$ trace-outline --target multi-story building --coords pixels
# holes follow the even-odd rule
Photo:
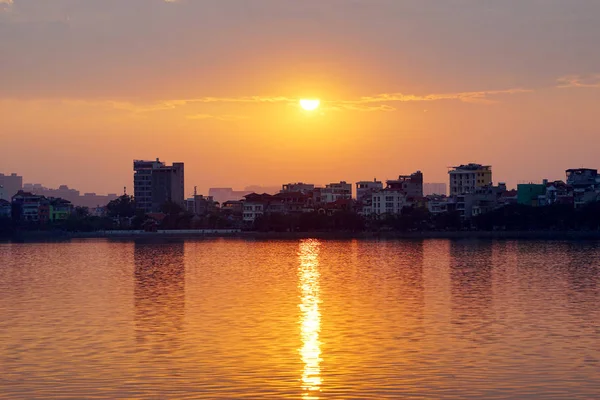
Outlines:
[[[324,203],[331,203],[336,201],[340,199],[352,199],[352,185],[343,180],[338,183],[331,183],[320,189],[321,195],[321,201]]]
[[[184,163],[173,163],[173,166],[163,166],[153,169],[152,174],[152,208],[153,212],[158,212],[164,203],[171,202],[177,204],[183,208],[185,208],[184,185]]]
[[[4,187],[0,185],[0,200],[4,200],[6,201],[9,199],[6,196]]]
[[[567,184],[575,188],[584,188],[593,187],[597,186],[600,182],[600,178],[596,169],[582,168],[577,169],[569,169],[564,172],[566,172]]]
[[[5,200],[10,201],[12,197],[19,191],[23,189],[23,177],[16,174],[17,173],[12,173],[9,175],[5,175],[0,172],[0,184],[4,189],[4,194],[0,198]]]
[[[573,195],[574,207],[577,208],[591,202],[598,201],[600,198],[600,177],[596,169],[582,168],[577,169],[570,169],[566,170],[567,184],[573,188]]]
[[[356,182],[356,200],[363,203],[370,202],[372,193],[383,189],[383,183],[375,179],[372,181],[362,181]]]
[[[195,195],[193,197],[186,200],[186,208],[188,212],[198,215],[203,215],[208,214],[214,212],[218,210],[217,204],[211,196]]]
[[[436,195],[438,196],[443,195],[447,195],[447,187],[446,183],[424,183],[423,186],[423,195],[425,196]]]
[[[487,166],[471,163],[469,164],[453,167],[449,170],[450,180],[450,195],[455,196],[463,194],[475,193],[478,188],[488,186],[492,184],[492,170],[491,166]]]
[[[147,213],[152,212],[158,212],[163,204],[167,202],[173,202],[185,208],[184,193],[184,163],[175,163],[171,166],[167,166],[157,158],[155,161],[134,160],[134,195],[137,209],[142,210]]]
[[[298,183],[293,183],[283,184],[280,193],[294,193],[298,192],[303,193],[307,193],[315,189],[315,185],[301,182],[296,182]]]
[[[393,214],[397,215],[400,214],[403,208],[409,205],[407,197],[405,193],[399,190],[389,189],[387,188],[380,191],[371,193],[371,205],[369,210],[372,215],[381,216],[387,214]]]
[[[390,180],[386,181],[386,189],[398,191],[402,193],[409,198],[419,198],[423,197],[423,175],[421,171],[418,171],[410,175],[400,175],[397,180]]]
[[[152,212],[152,173],[154,169],[165,166],[166,165],[157,158],[155,161],[134,160],[133,164],[134,174],[134,196],[137,209],[148,213]]]

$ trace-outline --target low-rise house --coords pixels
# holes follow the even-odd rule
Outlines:
[[[252,193],[243,197],[246,199],[243,202],[243,212],[242,216],[245,223],[253,223],[258,218],[264,215],[267,211],[267,209],[272,200],[273,196],[265,193],[261,194]]]
[[[12,197],[12,205],[16,212],[16,214],[21,221],[30,222],[38,222],[42,223],[47,222],[50,218],[50,201],[43,196],[35,195],[29,192],[25,192],[21,190]]]
[[[434,215],[448,212],[449,197],[443,195],[430,195],[426,197],[427,203],[427,207],[429,212]]]
[[[12,207],[10,202],[6,200],[2,199],[0,199],[0,218],[11,218],[12,214]]]
[[[548,182],[546,186],[545,201],[545,205],[560,204],[567,204],[572,205],[574,204],[573,191],[573,187],[569,185],[562,181],[558,180],[553,182]]]
[[[73,206],[71,202],[67,200],[60,198],[53,198],[49,200],[49,220],[54,222],[55,221],[64,221],[69,217],[73,210]]]
[[[514,189],[513,189],[505,191],[501,194],[499,200],[498,199],[499,205],[500,206],[504,206],[508,205],[517,204],[518,202],[518,191]]]
[[[496,209],[502,206],[501,198],[503,193],[507,192],[505,183],[499,183],[498,186],[488,185],[475,188],[473,193],[466,193],[455,196],[456,202],[456,209],[463,218],[468,219],[472,217],[487,213]]]
[[[319,213],[328,215],[330,216],[337,212],[346,211],[353,211],[355,202],[351,199],[339,199],[333,202],[325,204],[318,210]]]
[[[228,201],[225,201],[221,206],[221,212],[230,215],[241,215],[243,210],[243,206],[244,202],[240,200],[232,200]]]
[[[340,199],[352,199],[352,185],[346,181],[342,181],[338,183],[331,183],[320,189],[322,203],[332,203]]]
[[[522,184],[517,184],[517,202],[518,204],[536,207],[545,205],[544,199],[539,197],[545,196],[547,188],[546,182],[545,182],[541,184],[532,183]]]
[[[309,210],[307,206],[309,195],[301,192],[283,192],[273,196],[271,200],[271,206],[276,205],[279,210],[280,211],[272,210],[272,212],[279,212],[287,214],[290,213],[301,213]]]
[[[215,212],[218,210],[218,203],[213,200],[215,199],[211,196],[195,195],[191,198],[187,199],[185,203],[187,211],[196,215],[203,215]]]

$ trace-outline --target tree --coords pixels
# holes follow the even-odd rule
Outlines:
[[[171,201],[166,201],[168,202],[163,203],[160,208],[160,211],[168,215],[178,215],[182,213],[185,213],[186,211],[183,207],[176,203]]]
[[[107,206],[106,206],[109,216],[115,218],[130,218],[134,216],[136,212],[135,203],[133,196],[124,195],[109,202]]]

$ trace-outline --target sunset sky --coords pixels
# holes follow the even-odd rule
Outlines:
[[[427,182],[447,182],[447,166],[471,162],[492,164],[495,182],[506,181],[511,187],[522,181],[564,178],[564,169],[580,167],[600,168],[600,0],[21,0],[0,0],[0,173],[19,172],[26,182],[39,182],[52,188],[65,183],[82,191],[121,192],[124,185],[132,192],[132,159],[160,159],[185,162],[187,196],[196,184],[201,193],[214,186],[240,188],[252,184],[274,185],[296,181],[321,183],[389,178],[421,169]],[[322,106],[311,113],[298,107],[299,98],[319,98]]]

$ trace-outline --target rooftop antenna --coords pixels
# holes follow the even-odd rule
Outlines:
[[[124,191],[124,196],[128,195],[127,194],[126,190],[126,186],[125,185],[123,189]]]
[[[198,196],[197,195],[197,186],[194,186],[194,197]]]

